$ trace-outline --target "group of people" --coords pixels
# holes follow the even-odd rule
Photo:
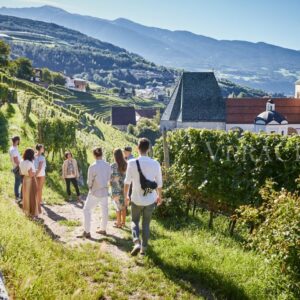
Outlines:
[[[18,147],[20,143],[20,136],[16,136],[12,138],[12,145],[9,151],[13,169],[12,169],[15,178],[14,187],[14,191],[15,197],[18,202],[22,202],[23,209],[26,215],[35,219],[41,214],[42,192],[45,181],[46,171],[46,160],[43,155],[44,151],[44,146],[41,144],[36,144],[35,151],[31,148],[27,148],[21,157]]]
[[[84,221],[84,232],[80,237],[87,238],[91,238],[91,222],[92,210],[100,203],[102,216],[101,220],[100,229],[97,234],[107,235],[109,186],[111,186],[111,197],[116,210],[116,218],[115,227],[120,228],[125,226],[128,205],[131,205],[132,233],[134,245],[131,254],[136,256],[139,252],[144,255],[147,249],[150,232],[150,222],[156,205],[160,205],[162,201],[162,174],[160,164],[148,156],[148,152],[150,147],[149,139],[143,138],[139,141],[138,147],[139,157],[135,159],[132,155],[132,148],[126,146],[124,150],[120,149],[113,150],[114,161],[111,165],[103,159],[103,151],[101,147],[95,148],[93,151],[95,162],[91,164],[88,170],[87,183],[89,190],[83,209]],[[46,172],[46,161],[43,155],[44,151],[43,145],[36,145],[36,152],[31,148],[27,148],[24,152],[22,160],[18,148],[20,141],[20,137],[12,137],[13,146],[10,149],[10,155],[13,166],[13,171],[15,178],[14,192],[17,200],[22,199],[23,209],[27,215],[36,219],[41,212],[42,196],[42,191],[45,180]],[[77,195],[77,201],[82,202],[78,185],[79,172],[77,162],[73,157],[70,151],[65,153],[65,160],[62,167],[62,176],[65,180],[67,193],[70,200],[71,194],[71,182],[74,187]],[[140,226],[139,224],[142,217],[142,233],[140,239]],[[22,183],[22,188],[20,193],[20,187]]]

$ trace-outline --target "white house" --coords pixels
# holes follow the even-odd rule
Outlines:
[[[268,99],[266,106],[266,110],[258,115],[255,119],[254,124],[254,132],[260,132],[275,133],[283,135],[287,135],[288,133],[288,122],[285,117],[275,110],[275,105],[272,99],[270,99],[269,101]]]

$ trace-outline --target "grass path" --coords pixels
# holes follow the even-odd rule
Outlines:
[[[110,254],[119,260],[124,261],[129,261],[129,252],[131,245],[129,224],[123,229],[118,229],[113,227],[115,221],[111,220],[108,221],[107,236],[97,234],[96,231],[99,230],[99,226],[101,219],[100,215],[101,211],[98,206],[93,212],[91,231],[92,237],[91,239],[87,239],[79,238],[83,231],[83,214],[82,205],[79,204],[75,203],[67,203],[63,205],[43,205],[42,214],[41,218],[44,220],[44,225],[50,235],[55,240],[72,247],[82,245],[88,243],[100,246],[100,249]]]

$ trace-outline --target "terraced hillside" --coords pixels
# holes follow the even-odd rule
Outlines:
[[[150,108],[155,107],[160,108],[164,108],[164,105],[155,101],[143,99],[141,98],[135,97],[128,99],[122,99],[112,95],[106,94],[87,94],[81,98],[71,99],[66,100],[65,103],[74,106],[79,109],[94,116],[99,119],[101,119],[104,121],[110,121],[111,113],[111,106],[133,106],[138,109],[141,108]]]

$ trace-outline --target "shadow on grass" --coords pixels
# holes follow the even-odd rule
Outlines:
[[[127,253],[131,250],[132,244],[131,239],[127,238],[122,238],[109,234],[105,235],[104,237],[104,235],[99,238],[94,238],[96,237],[85,238],[91,241],[99,243],[104,242],[115,246],[122,251]],[[84,238],[81,236],[77,236],[77,238]]]
[[[48,217],[54,221],[56,222],[63,221],[67,221],[68,219],[56,213],[47,206],[43,206],[43,207],[46,212]]]
[[[127,253],[131,251],[132,247],[132,242],[131,238],[122,238],[112,235],[107,235],[105,239],[102,240],[104,240],[108,243],[117,247],[122,251]]]
[[[193,231],[199,229],[203,229],[207,231],[212,234],[220,234],[225,237],[229,238],[239,243],[245,242],[245,236],[237,230],[237,227],[231,236],[228,228],[230,219],[223,216],[215,216],[215,224],[212,229],[208,227],[208,218],[204,215],[200,213],[194,216],[190,215],[188,218],[184,217],[180,218],[181,219],[175,218],[174,219],[168,218],[163,218],[155,217],[156,221],[167,230],[176,231],[185,229]],[[222,222],[227,222],[221,226],[217,222],[218,218],[223,218]],[[243,229],[245,232],[245,228],[243,228]]]
[[[39,226],[43,227],[43,228],[48,235],[49,235],[52,240],[59,241],[59,240],[60,236],[55,234],[49,226],[45,224],[42,224]],[[62,244],[63,242],[60,241]]]
[[[35,129],[36,127],[36,125],[31,118],[30,116],[27,121],[28,125],[32,128]]]
[[[207,299],[249,299],[242,288],[238,287],[234,282],[215,270],[211,269],[204,269],[193,267],[192,265],[188,264],[181,266],[174,260],[174,264],[166,261],[160,256],[160,253],[155,251],[151,246],[148,252],[148,257],[165,275],[168,278],[185,290],[197,296],[201,296]],[[154,232],[152,235],[152,239],[157,239],[168,238],[165,236]],[[200,260],[205,258],[196,253],[193,259]]]
[[[15,109],[12,104],[9,103],[6,110],[6,114],[7,118],[11,118],[16,112]]]

